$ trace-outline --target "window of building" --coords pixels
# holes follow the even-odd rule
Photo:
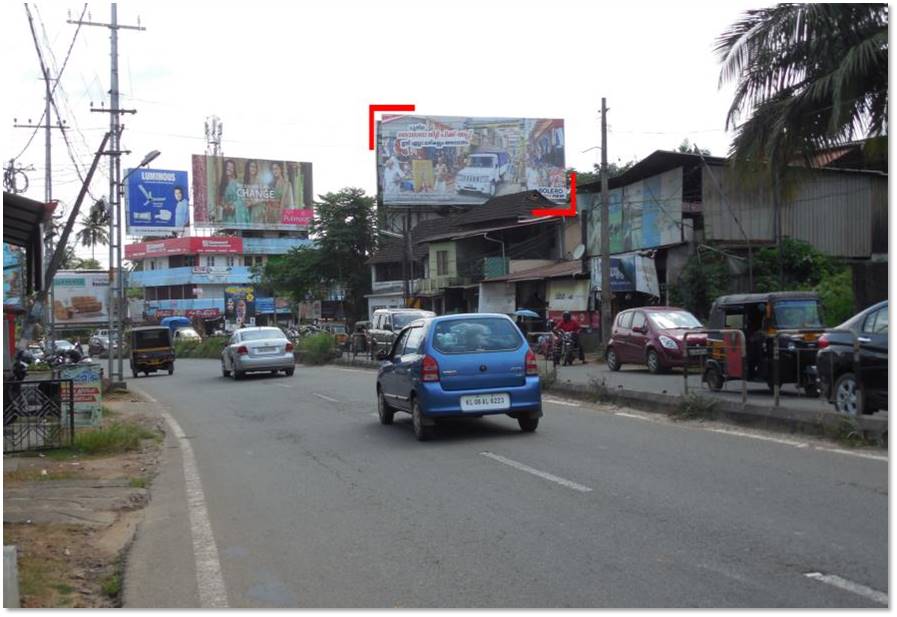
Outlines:
[[[227,256],[226,259],[226,265],[232,268],[235,264],[235,257],[233,256]]]
[[[155,260],[149,260],[150,271],[151,270],[155,270]]]
[[[210,255],[206,257],[206,265],[209,266],[215,266],[215,256],[211,255]]]
[[[437,276],[443,276],[448,274],[448,250],[442,250],[437,252]]]
[[[184,265],[187,266],[192,267],[197,265],[197,260],[196,256],[190,255],[184,257]]]

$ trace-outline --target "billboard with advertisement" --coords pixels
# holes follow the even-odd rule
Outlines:
[[[671,245],[682,242],[682,212],[683,168],[677,168],[609,191],[609,242],[611,254]],[[601,205],[600,194],[591,194],[580,202],[590,208],[588,228],[588,247],[590,255],[601,255]]]
[[[658,297],[660,296],[659,283],[654,258],[633,253],[610,257],[610,281],[611,291],[616,293],[636,291]],[[593,257],[591,261],[591,281],[593,289],[601,290],[601,257]]]
[[[108,271],[58,271],[53,280],[53,314],[57,325],[94,324],[109,321],[109,294],[110,284]]]
[[[275,160],[192,155],[194,199],[194,223],[196,227],[212,227],[238,229],[277,230],[291,230],[306,229],[313,219],[312,167],[310,163]]]
[[[256,314],[255,305],[255,291],[253,286],[229,286],[224,288],[225,318],[230,322],[237,324],[238,326],[253,323]]]
[[[132,260],[153,257],[176,255],[209,254],[243,254],[243,239],[239,237],[221,236],[212,236],[210,237],[193,237],[173,238],[149,242],[132,243],[125,246],[125,259]]]
[[[3,247],[3,304],[12,306],[21,307],[22,303],[23,286],[25,279],[25,253],[23,249],[4,242]]]
[[[415,205],[481,204],[494,196],[516,193],[527,190],[538,190],[548,198],[560,203],[566,200],[564,120],[560,119],[443,117],[439,116],[385,115],[379,125],[377,144],[378,189],[385,206]]]
[[[131,235],[142,235],[175,232],[183,232],[189,223],[188,173],[184,171],[151,169],[127,170],[127,178],[125,196],[127,233]]]

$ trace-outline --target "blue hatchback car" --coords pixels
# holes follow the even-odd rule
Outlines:
[[[536,431],[542,413],[540,380],[535,355],[512,320],[503,314],[474,313],[425,318],[411,323],[399,333],[389,351],[384,350],[379,357],[382,361],[377,378],[378,411],[381,424],[392,424],[395,412],[400,411],[411,413],[416,438],[422,441],[431,438],[437,420],[441,418],[505,414],[517,419],[521,430],[528,432]]]

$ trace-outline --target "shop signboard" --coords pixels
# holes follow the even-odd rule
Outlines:
[[[76,426],[97,426],[102,418],[102,369],[100,363],[88,362],[78,362],[80,363],[63,365],[60,369],[59,379],[73,379],[74,420]],[[63,401],[68,400],[69,394],[67,384],[63,383],[61,396]]]
[[[3,304],[7,306],[21,307],[22,303],[23,285],[25,278],[25,257],[24,250],[10,244],[4,242],[3,247]]]
[[[566,201],[565,148],[564,123],[563,119],[385,115],[380,123],[377,141],[377,164],[379,192],[385,206],[438,206],[456,204],[472,205],[484,203],[492,197],[536,189],[549,199],[560,203]]]
[[[293,230],[306,229],[313,220],[312,163],[263,159],[192,155],[194,193],[194,223],[196,227],[208,227],[257,230]]]

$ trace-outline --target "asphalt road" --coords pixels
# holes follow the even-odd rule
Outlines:
[[[844,453],[836,444],[708,424],[682,423],[546,397],[545,415],[536,434],[523,434],[511,418],[470,419],[440,427],[437,440],[421,444],[414,439],[409,416],[400,413],[393,426],[380,426],[375,414],[374,372],[334,367],[298,368],[294,377],[253,377],[238,383],[221,377],[217,361],[178,360],[175,374],[128,381],[157,399],[179,423],[195,456],[229,607],[880,607],[888,588],[888,467],[884,451]],[[205,566],[196,567],[183,473],[177,440],[168,436],[169,456],[153,488],[153,501],[130,558],[125,583],[126,607],[198,606],[198,586],[208,585]]]

